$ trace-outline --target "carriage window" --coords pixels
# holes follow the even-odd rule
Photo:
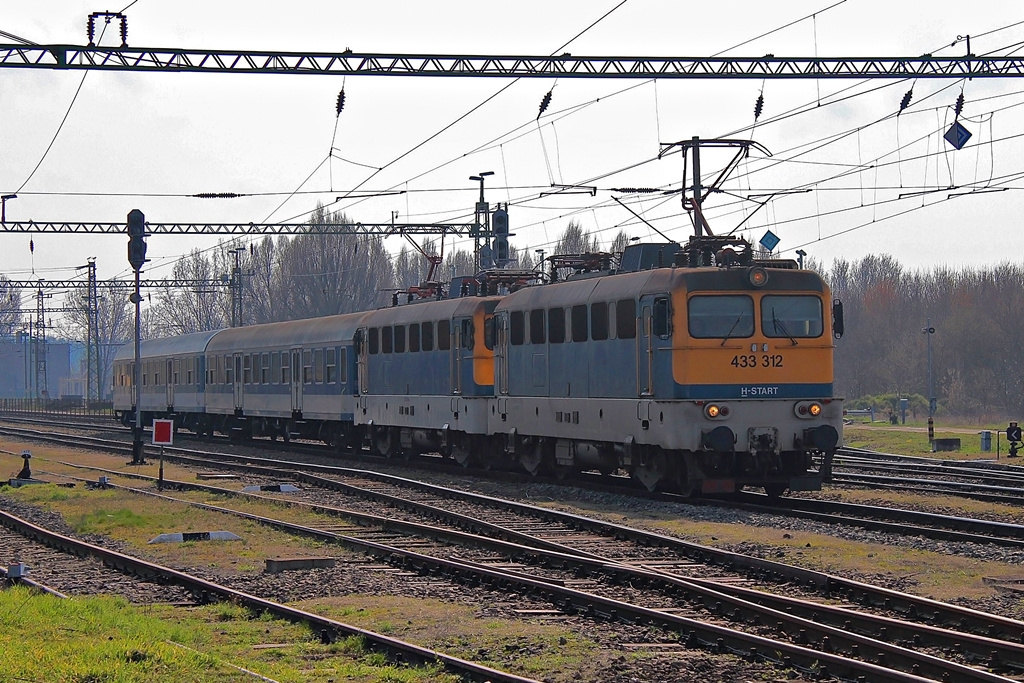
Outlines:
[[[408,339],[410,352],[418,352],[420,349],[420,343],[421,335],[419,323],[414,323],[409,325]]]
[[[328,384],[332,384],[336,383],[337,379],[336,354],[336,348],[328,348],[325,353],[326,377],[326,381]]]
[[[404,353],[406,346],[406,331],[404,325],[396,325],[394,328],[394,349],[395,353]]]
[[[377,354],[379,351],[379,333],[377,328],[370,328],[368,331],[368,348],[369,354]]]
[[[437,328],[437,346],[438,350],[450,350],[451,342],[451,334],[450,321],[446,319],[438,321]]]
[[[314,379],[315,383],[320,384],[324,383],[324,356],[323,349],[319,348],[314,350],[313,355],[313,363]]]
[[[596,340],[606,340],[608,337],[609,324],[608,326],[608,304],[604,302],[597,302],[592,304],[590,312],[591,316],[591,339]]]
[[[691,297],[688,302],[688,324],[690,335],[695,338],[742,338],[752,336],[754,331],[754,320],[753,301],[750,296],[742,295],[708,296],[702,295]]]
[[[777,338],[810,338],[822,336],[823,331],[822,303],[818,297],[809,295],[765,295],[761,301],[761,330],[765,336]]]
[[[281,351],[281,384],[291,384],[290,352],[286,351]]]
[[[545,344],[545,325],[544,327],[545,312],[542,308],[530,311],[530,344]]]
[[[571,308],[571,334],[573,342],[586,342],[588,339],[588,322],[587,309],[586,305],[578,305]]]
[[[271,376],[271,381],[276,384],[281,380],[281,362],[282,352],[273,352],[271,355],[271,368],[270,372]]]
[[[662,338],[670,337],[671,331],[669,301],[668,297],[657,297],[654,301],[652,319],[652,333]]]
[[[510,343],[513,345],[522,345],[525,340],[525,317],[523,311],[514,311],[510,313]]]
[[[191,357],[186,359],[186,384],[190,385],[194,384],[194,377],[195,359]]]
[[[625,299],[616,302],[616,336],[620,339],[631,339],[636,337],[636,302],[632,299]]]
[[[381,334],[381,347],[382,353],[389,354],[393,352],[393,331],[392,327],[389,326],[380,328]]]
[[[302,382],[305,384],[311,384],[313,378],[312,355],[311,350],[306,349],[302,351]]]
[[[557,307],[548,310],[548,342],[554,344],[565,342],[565,308]]]
[[[269,384],[271,380],[271,354],[265,353],[262,356],[261,378],[260,380],[262,384]]]
[[[347,349],[343,347],[339,350],[338,361],[338,366],[339,370],[338,375],[338,379],[339,383],[347,383],[347,371],[348,367],[347,356]]]
[[[422,345],[422,351],[432,351],[434,348],[434,326],[433,322],[424,322],[421,327]]]
[[[243,357],[243,384],[252,384],[252,356],[246,353]]]
[[[484,341],[485,347],[489,350],[493,350],[495,345],[496,335],[496,321],[494,315],[485,316],[484,325]]]

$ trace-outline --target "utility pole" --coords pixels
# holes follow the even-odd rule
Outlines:
[[[487,171],[471,177],[468,179],[479,181],[480,187],[479,199],[475,206],[474,237],[474,270],[478,273],[481,269],[481,251],[480,242],[482,236],[487,252],[483,255],[488,258],[491,252],[490,243],[490,217],[489,206],[485,200],[484,191],[484,179],[495,172]]]
[[[41,287],[37,291],[37,301],[34,345],[35,359],[35,379],[37,396],[45,401],[49,398],[47,376],[47,362],[45,308],[44,300],[53,296],[44,294]]]
[[[87,356],[86,379],[86,407],[88,408],[91,402],[99,400],[101,392],[100,385],[101,379],[99,370],[100,362],[99,354],[98,309],[98,298],[95,257],[90,257],[86,265],[78,267],[78,269],[86,268],[88,277],[86,294],[84,298],[86,302],[87,324],[86,347]]]
[[[230,280],[230,286],[232,302],[231,327],[238,327],[243,325],[243,313],[242,308],[243,300],[242,273],[240,265],[240,255],[245,251],[245,247],[238,247],[230,251],[234,256],[234,264]]]
[[[135,307],[134,356],[133,391],[135,402],[135,424],[133,430],[133,438],[132,465],[145,464],[143,452],[143,432],[141,414],[141,315],[140,306],[142,299],[140,291],[140,275],[141,269],[146,261],[145,224],[144,214],[139,209],[134,209],[127,215],[127,231],[129,236],[128,251],[128,260],[134,271],[135,283],[134,291],[130,298]]]
[[[926,318],[926,326],[922,329],[922,333],[927,335],[927,368],[929,404],[928,415],[928,435],[930,444],[934,445],[934,424],[933,417],[937,407],[937,401],[935,396],[933,376],[933,367],[932,336],[936,329],[930,324],[930,318]]]

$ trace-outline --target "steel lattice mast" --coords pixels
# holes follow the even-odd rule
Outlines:
[[[834,79],[869,78],[1003,78],[1024,76],[1024,57],[1003,56],[915,57],[640,57],[476,55],[296,52],[292,51],[203,50],[160,48],[100,47],[96,46],[0,44],[0,68],[219,73],[466,77],[640,79]]]

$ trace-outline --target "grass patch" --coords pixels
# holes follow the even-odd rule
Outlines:
[[[932,453],[927,434],[927,424],[910,424],[903,426],[892,426],[876,423],[871,425],[859,423],[844,426],[843,441],[845,446],[866,449],[895,454],[944,459],[996,459],[996,429],[1005,429],[1005,425],[999,426],[968,426],[944,425],[935,429],[933,434],[937,438],[961,438],[961,451]],[[983,429],[992,431],[992,452],[981,452],[980,433]],[[1001,458],[1006,458],[1007,444],[1004,437],[1001,442]]]
[[[603,659],[600,645],[562,624],[480,617],[476,607],[448,603],[437,600],[384,595],[370,596],[349,595],[342,598],[319,599],[302,604],[303,608],[364,628],[498,668],[513,670],[521,675],[544,678],[555,670],[579,680],[596,680],[598,661]]]
[[[186,610],[164,606],[132,607],[121,598],[111,597],[65,600],[38,595],[18,587],[0,593],[0,670],[4,681],[64,681],[76,683],[149,683],[155,680],[172,680],[176,683],[249,683],[255,678],[229,665],[240,666],[283,683],[349,681],[372,683],[453,683],[458,680],[435,667],[398,666],[369,651],[361,638],[348,638],[325,646],[304,626],[253,615],[245,610],[214,605]]]

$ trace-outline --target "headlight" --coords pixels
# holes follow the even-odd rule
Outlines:
[[[821,403],[817,401],[804,401],[797,403],[794,407],[794,411],[797,417],[805,419],[810,419],[820,417],[822,413],[823,407]]]
[[[722,404],[710,403],[705,406],[704,411],[705,416],[709,419],[715,420],[718,419],[724,419],[728,417],[730,413],[730,409],[728,405]]]
[[[758,266],[750,268],[747,272],[748,280],[753,287],[760,288],[762,287],[767,283],[769,278],[767,270],[765,268]]]

